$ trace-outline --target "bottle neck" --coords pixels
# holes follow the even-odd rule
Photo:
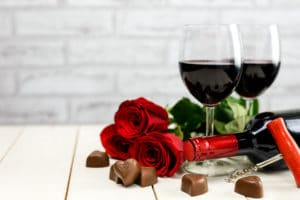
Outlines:
[[[184,147],[183,145],[185,159],[189,161],[201,161],[209,159],[213,159],[217,158],[234,156],[239,154],[239,141],[240,139],[234,134],[228,134],[226,135],[222,135],[207,137],[202,137],[192,138],[184,142]]]

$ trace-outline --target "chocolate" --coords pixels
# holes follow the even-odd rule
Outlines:
[[[243,177],[236,181],[234,190],[235,192],[245,196],[247,197],[256,198],[262,198],[263,196],[263,187],[261,179],[257,176],[249,176],[247,177]]]
[[[136,181],[139,176],[141,172],[141,168],[138,162],[134,159],[128,159],[125,161],[117,161],[112,167],[116,176],[121,180],[122,184],[126,187],[131,185]]]
[[[86,163],[86,167],[96,168],[109,166],[109,159],[108,155],[104,152],[98,151],[93,151],[87,158]]]
[[[205,175],[199,174],[185,174],[182,178],[181,186],[181,190],[186,193],[192,196],[200,195],[206,193],[208,190],[207,179]]]
[[[114,169],[113,164],[110,169],[109,178],[111,180],[117,183],[118,184],[122,183],[121,179],[119,178],[118,177],[115,172]]]
[[[153,167],[141,167],[141,171],[140,175],[137,180],[136,183],[142,187],[150,186],[156,184],[158,180],[157,179],[156,169]]]

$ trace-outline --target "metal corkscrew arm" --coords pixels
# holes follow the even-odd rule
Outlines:
[[[282,159],[283,158],[281,154],[278,154],[262,162],[258,163],[257,164],[247,168],[241,169],[237,169],[232,173],[225,178],[226,181],[229,182],[234,182],[236,179],[252,173],[258,171],[258,170],[263,168],[264,167],[274,163]]]

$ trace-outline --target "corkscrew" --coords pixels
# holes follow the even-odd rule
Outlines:
[[[225,178],[226,181],[229,182],[233,182],[237,179],[244,176],[252,173],[258,171],[258,170],[263,168],[280,160],[283,158],[281,154],[278,154],[262,162],[256,164],[247,168],[241,169],[237,169]]]
[[[266,126],[272,135],[276,143],[280,153],[273,157],[265,161],[259,163],[249,168],[241,170],[237,170],[227,177],[227,182],[233,182],[237,178],[256,171],[261,168],[278,161],[283,159],[292,173],[294,177],[297,187],[300,188],[300,150],[297,144],[287,129],[283,118],[278,118],[272,121]]]

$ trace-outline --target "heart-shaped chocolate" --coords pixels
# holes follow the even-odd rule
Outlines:
[[[104,152],[98,151],[93,151],[88,157],[86,161],[86,167],[91,167],[95,168],[100,167],[104,167],[109,166],[109,159],[108,155]]]
[[[111,166],[109,175],[109,179],[117,183],[117,184],[121,184],[123,182],[121,180],[116,174],[113,166],[115,165]]]
[[[236,181],[234,190],[235,192],[245,196],[247,197],[258,198],[262,198],[263,196],[263,188],[261,179],[257,176],[249,176],[241,178],[240,179]]]
[[[137,179],[139,177],[141,170],[141,168],[138,162],[134,159],[128,159],[125,161],[117,161],[112,167],[116,176],[120,179],[125,187],[132,185]]]

